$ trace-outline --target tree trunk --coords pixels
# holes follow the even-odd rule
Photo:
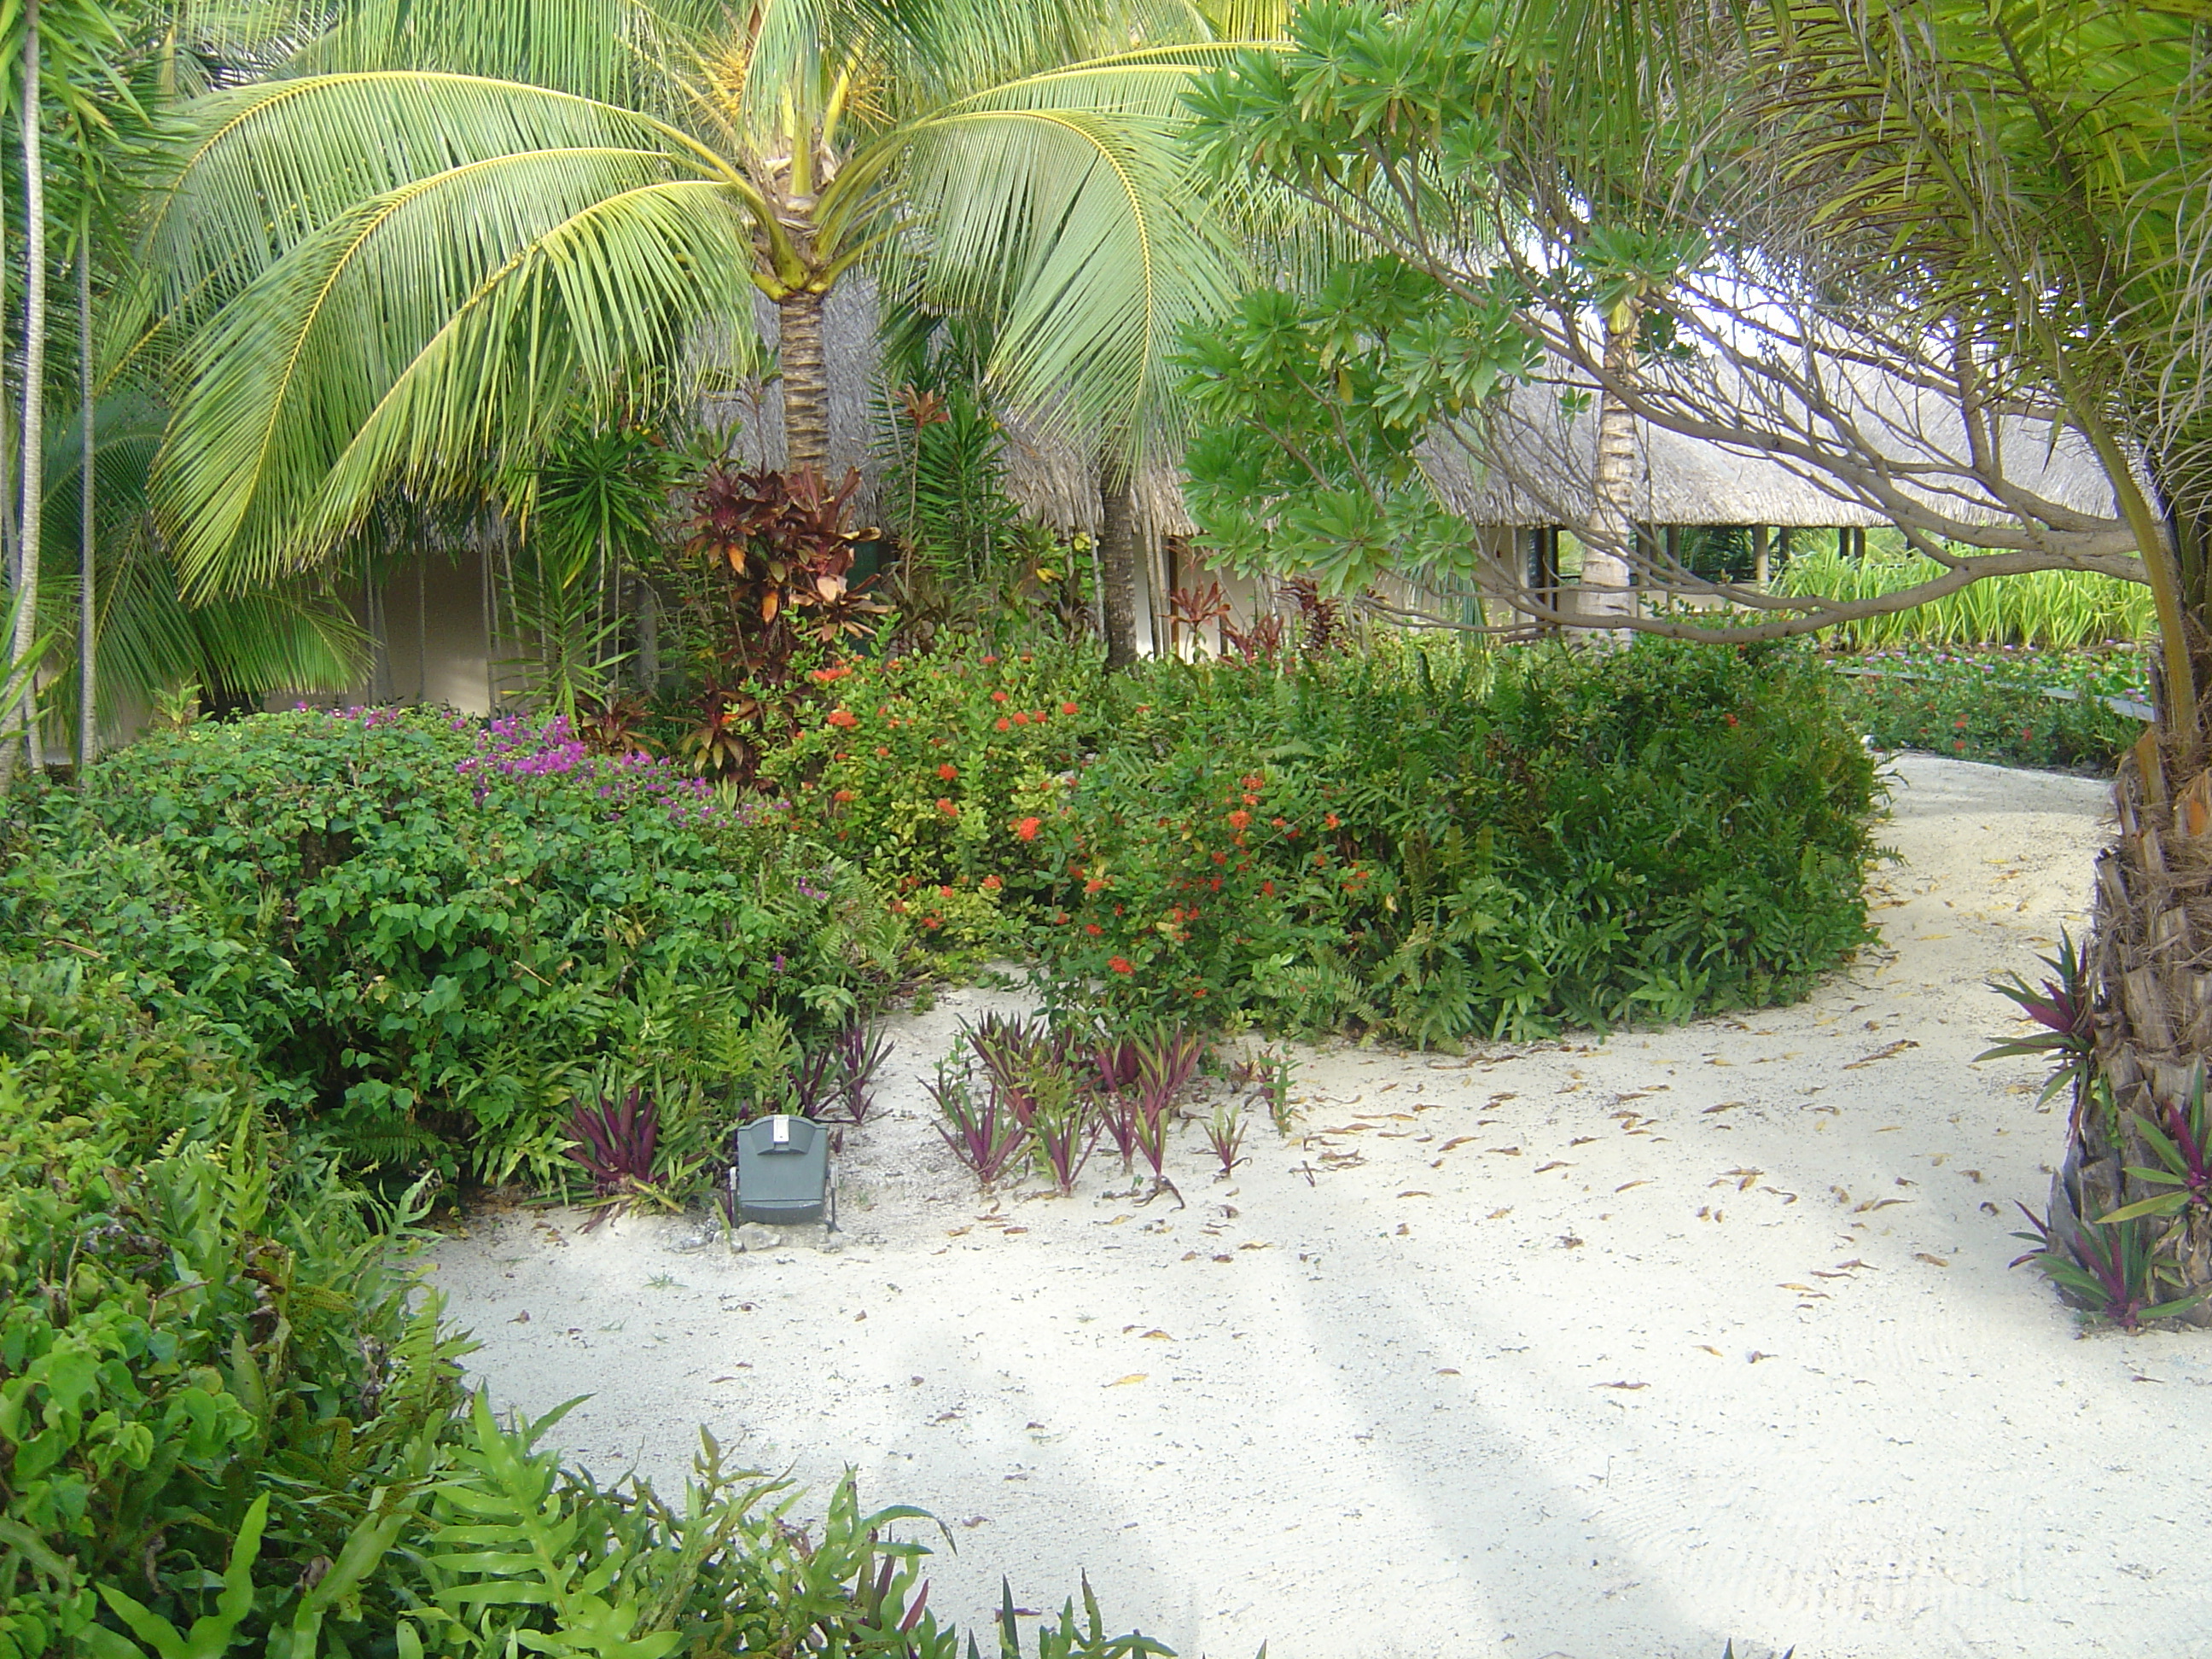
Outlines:
[[[830,473],[829,392],[823,340],[823,295],[798,291],[779,301],[780,334],[778,356],[781,379],[787,470],[794,472],[811,469],[826,481]]]
[[[2095,918],[2084,972],[2096,1000],[2098,1086],[2078,1096],[2069,1122],[2065,1158],[2051,1184],[2049,1223],[2056,1243],[2106,1242],[2116,1227],[2142,1228],[2162,1279],[2144,1299],[2155,1303],[2212,1289],[2212,1215],[2194,1204],[2178,1215],[2096,1226],[2115,1210],[2175,1190],[2126,1173],[2130,1168],[2160,1169],[2160,1159],[2129,1121],[2131,1114],[2171,1134],[2169,1110],[2188,1114],[2196,1070],[2212,1050],[2212,977],[2194,965],[2202,940],[2212,940],[2212,774],[2203,773],[2174,792],[2154,735],[2148,733],[2121,763],[2113,789],[2119,839],[2100,856],[2096,868]],[[2212,1325],[2212,1297],[2181,1316],[2189,1324]]]
[[[95,562],[96,476],[95,379],[93,344],[90,225],[88,207],[79,221],[77,282],[81,435],[79,691],[77,763],[80,774],[98,756]]]
[[[1128,467],[1117,459],[1103,462],[1100,472],[1101,531],[1097,543],[1102,583],[1107,669],[1111,672],[1129,668],[1137,659],[1135,631],[1137,545],[1134,495]]]
[[[40,541],[43,501],[43,380],[46,343],[46,229],[41,149],[39,0],[29,0],[26,18],[21,120],[25,181],[26,293],[21,465],[20,591],[22,598],[13,647],[17,661],[27,657],[37,637]],[[26,757],[34,772],[43,767],[41,738],[34,705],[25,705]]]
[[[1582,529],[1583,556],[1578,607],[1584,615],[1624,615],[1631,606],[1629,553],[1637,532],[1632,515],[1635,458],[1633,416],[1612,392],[1600,388],[1590,517]],[[1608,378],[1626,378],[1636,368],[1635,341],[1640,312],[1632,301],[1624,301],[1607,315],[1604,364]]]
[[[645,577],[633,575],[628,579],[636,633],[635,678],[640,690],[649,700],[661,690],[662,676],[659,629],[660,606],[657,591]]]

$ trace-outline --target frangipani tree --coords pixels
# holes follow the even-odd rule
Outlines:
[[[377,4],[349,15],[301,60],[313,73],[216,94],[191,107],[192,133],[150,218],[147,247],[161,284],[143,349],[171,363],[179,392],[155,487],[161,519],[195,590],[248,586],[314,562],[338,545],[382,492],[465,489],[528,457],[577,404],[653,391],[673,401],[756,364],[753,295],[775,302],[788,464],[826,466],[828,386],[820,334],[824,297],[858,269],[890,270],[933,306],[988,309],[998,321],[997,389],[1066,425],[1145,436],[1163,408],[1160,366],[1176,330],[1234,285],[1236,261],[1203,206],[1176,140],[1184,86],[1224,55],[1194,12],[1000,0],[768,0],[748,9],[547,0],[520,10],[484,0]],[[483,72],[521,60],[530,81]]]
[[[1594,0],[1567,13],[1470,0],[1332,0],[1297,14],[1288,48],[1243,54],[1196,90],[1197,140],[1212,167],[1299,197],[1383,258],[1345,264],[1322,287],[1248,300],[1237,323],[1193,339],[1188,392],[1206,418],[1191,463],[1201,528],[1238,563],[1316,569],[1345,591],[1411,564],[1476,580],[1531,622],[1710,635],[1717,619],[1566,605],[1486,551],[1472,527],[1440,507],[1427,469],[1435,456],[1538,504],[1642,585],[1733,603],[1726,635],[1773,638],[1937,598],[1992,574],[2060,568],[2148,579],[2125,457],[2099,440],[2100,408],[2075,409],[2048,365],[2012,350],[2007,336],[1790,173],[1814,135],[1783,131],[1775,110],[1795,82],[1759,56],[1765,11],[1730,20],[1656,0]],[[1699,579],[1633,529],[1620,489],[1633,420],[1781,469],[1899,526],[1941,572],[1914,589],[1848,604]],[[2100,467],[2116,504],[2084,499]],[[1594,409],[1595,455],[1574,423]]]

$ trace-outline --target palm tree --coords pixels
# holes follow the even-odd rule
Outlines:
[[[1161,366],[1179,326],[1234,286],[1235,258],[1206,215],[1176,143],[1183,85],[1226,51],[1188,8],[1151,17],[1107,0],[765,0],[740,13],[700,3],[652,12],[623,0],[538,0],[515,31],[495,0],[367,1],[301,60],[307,73],[204,99],[146,242],[161,284],[142,351],[173,365],[178,401],[155,480],[161,519],[195,592],[249,586],[329,555],[385,491],[466,492],[533,455],[579,404],[633,403],[642,386],[674,402],[758,362],[752,295],[773,302],[788,465],[820,469],[829,461],[823,302],[855,270],[872,269],[936,308],[988,311],[1000,342],[991,371],[1000,396],[1047,411],[1060,428],[1123,433],[1132,459],[1161,418]],[[485,72],[525,45],[526,79]]]

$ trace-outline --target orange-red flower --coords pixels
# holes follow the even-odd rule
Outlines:
[[[1325,827],[1333,830],[1339,828],[1340,821],[1336,814],[1331,812],[1325,815]]]
[[[1097,923],[1085,923],[1084,930],[1086,934],[1096,937],[1103,934],[1103,927]]]
[[[842,729],[850,729],[859,725],[858,717],[847,709],[841,708],[832,712],[827,718],[828,724]]]
[[[957,817],[959,810],[957,805],[948,799],[940,797],[936,800],[935,805],[939,811],[950,817]]]
[[[995,723],[995,729],[1000,732],[1006,732],[1011,729],[1011,723],[1007,719],[1001,717]]]
[[[985,877],[980,884],[983,890],[995,892],[1000,890],[1002,884],[1000,878],[994,873]]]
[[[940,765],[937,771],[937,775],[942,780],[949,781],[955,780],[957,775],[957,767],[950,762]]]
[[[1003,703],[1008,700],[1006,693],[1003,690],[994,690],[991,694],[991,700],[995,702]]]
[[[1014,831],[1018,838],[1025,842],[1034,842],[1041,827],[1041,820],[1036,817],[1030,817],[1018,821],[1014,827]]]
[[[1117,955],[1109,958],[1109,968],[1116,974],[1129,975],[1133,973],[1133,965],[1124,957]]]
[[[1252,816],[1249,811],[1240,809],[1231,812],[1228,816],[1228,822],[1233,829],[1241,831],[1248,828],[1252,821]]]
[[[1029,722],[1029,717],[1027,714],[1018,710],[1011,716],[1012,723],[1016,726],[1026,726]]]
[[[840,789],[832,795],[833,801],[840,805],[850,803],[856,799],[855,793],[849,789]]]
[[[1093,877],[1085,882],[1085,888],[1086,894],[1096,893],[1104,889],[1106,884],[1103,879]]]
[[[1079,713],[1079,707],[1073,701],[1063,702],[1060,707],[1060,713],[1065,715],[1073,716]]]

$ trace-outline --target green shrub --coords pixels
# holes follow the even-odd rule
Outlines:
[[[959,1635],[920,1607],[924,1549],[885,1538],[886,1528],[927,1518],[898,1507],[864,1514],[849,1477],[812,1529],[794,1522],[799,1492],[778,1480],[726,1468],[709,1438],[682,1500],[665,1503],[642,1480],[602,1487],[541,1443],[560,1414],[503,1425],[458,1382],[464,1342],[440,1327],[435,1298],[418,1298],[398,1252],[408,1211],[382,1212],[265,1122],[235,1047],[192,1020],[154,1018],[119,979],[88,980],[48,965],[0,963],[0,1659],[167,1659],[241,1649],[294,1659],[335,1654],[464,1656],[816,1652],[957,1659]],[[1091,1609],[1063,1618],[1069,1659],[1110,1659],[1142,1650],[1138,1638],[1109,1637]]]
[[[2130,653],[2079,654],[2021,651],[1960,656],[1939,651],[1899,651],[1838,659],[1840,712],[1881,749],[1919,749],[1960,758],[2107,775],[2144,729],[2143,720],[2112,709],[2104,699],[2116,697],[2148,705],[2142,658]]]
[[[1064,647],[1018,653],[855,660],[815,673],[821,697],[801,735],[763,763],[807,826],[823,841],[859,860],[925,942],[939,948],[1005,945],[1019,937],[1018,917],[1005,908],[1012,889],[1030,890],[1046,868],[1015,827],[1055,807],[1060,783],[1111,738],[1130,699],[1127,682],[1107,679],[1093,651]]]
[[[793,834],[775,805],[721,804],[657,763],[590,757],[561,729],[475,724],[437,713],[301,711],[146,739],[92,769],[81,794],[50,796],[22,834],[27,854],[7,880],[0,925],[50,955],[68,951],[122,967],[154,1005],[225,1030],[289,1103],[359,1164],[468,1165],[493,1180],[525,1169],[546,1182],[557,1172],[564,1103],[606,1066],[696,1075],[744,1068],[746,1028],[764,1010],[806,1028],[842,1018],[895,961],[897,926],[847,865]]]
[[[1357,1024],[1419,1042],[1686,1017],[1793,996],[1868,937],[1861,889],[1874,771],[1816,662],[1804,651],[1646,641],[1615,653],[1578,653],[1555,647],[1495,653],[1388,647],[1297,664],[1162,662],[1107,680],[1075,658],[851,665],[836,703],[781,762],[802,818],[898,884],[924,927],[969,893],[1021,896],[1032,945],[1067,998],[1099,998],[1115,1012],[1309,1028]]]

